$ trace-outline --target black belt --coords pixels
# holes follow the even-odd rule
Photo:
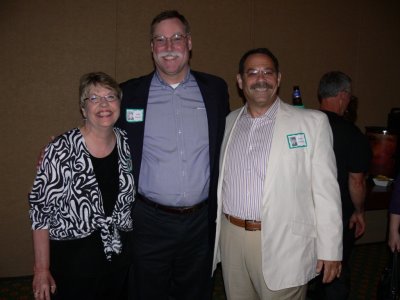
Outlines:
[[[204,201],[197,204],[193,206],[183,206],[181,207],[167,206],[154,202],[147,198],[139,194],[136,194],[136,199],[138,199],[149,206],[169,213],[180,214],[189,214],[197,211],[207,205],[207,200]]]

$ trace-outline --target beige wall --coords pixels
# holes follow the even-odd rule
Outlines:
[[[276,54],[281,64],[282,77],[281,98],[290,101],[292,85],[300,85],[305,105],[310,108],[317,108],[316,87],[321,75],[328,70],[341,69],[354,79],[354,92],[360,99],[358,124],[362,127],[366,125],[385,125],[390,107],[400,106],[399,92],[400,48],[400,2],[396,0],[373,1],[341,0],[334,1],[244,0],[188,0],[184,1],[150,0],[105,0],[94,2],[90,0],[71,1],[67,0],[48,1],[2,0],[0,6],[0,96],[2,116],[0,122],[2,142],[0,149],[0,242],[0,277],[27,275],[32,273],[33,256],[28,215],[27,195],[35,174],[35,162],[40,149],[48,142],[50,137],[80,124],[77,102],[77,81],[84,72],[101,70],[109,73],[121,81],[150,72],[152,68],[148,35],[150,20],[161,10],[175,8],[185,14],[192,26],[193,51],[192,68],[216,74],[224,78],[230,86],[231,106],[236,109],[241,103],[236,93],[235,78],[239,57],[249,48],[267,46]]]

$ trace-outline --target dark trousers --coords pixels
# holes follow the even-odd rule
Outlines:
[[[335,278],[332,282],[327,284],[323,284],[321,280],[322,276],[321,275],[316,278],[316,295],[311,299],[320,300],[345,300],[349,298],[350,292],[351,273],[350,266],[350,260],[355,240],[354,235],[354,229],[350,230],[349,227],[349,220],[343,220],[343,252],[342,269],[341,274],[339,278]]]
[[[202,300],[209,299],[211,286],[211,255],[212,251],[209,246],[208,233],[208,209],[207,205],[197,211],[187,214],[176,214],[163,211],[137,200],[133,209],[134,228],[132,237],[133,263],[131,270],[130,283],[131,294],[129,299],[142,300]]]
[[[56,293],[52,297],[51,299],[58,300],[108,300],[112,299],[115,300],[124,300],[128,299],[128,291],[127,282],[129,267],[118,269],[116,269],[104,274],[89,276],[80,276],[79,272],[77,272],[76,276],[71,276],[63,277],[65,276],[56,277],[57,287]]]
[[[112,256],[112,262],[107,261],[104,251],[104,247],[99,232],[97,231],[86,237],[81,239],[61,241],[50,241],[50,248],[51,264],[50,269],[57,286],[56,292],[52,299],[61,300],[112,300],[128,299],[128,275],[130,268],[128,241],[129,234],[124,232],[120,232],[123,249],[121,254]]]

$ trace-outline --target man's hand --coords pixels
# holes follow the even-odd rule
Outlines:
[[[328,283],[332,281],[336,276],[338,279],[341,273],[341,261],[334,261],[318,260],[317,262],[317,266],[316,270],[317,274],[321,273],[323,270],[323,277],[322,282],[324,283]]]
[[[38,171],[44,158],[44,155],[45,147],[43,147],[40,152],[37,159],[36,164],[36,168]]]
[[[349,228],[352,229],[355,225],[355,238],[359,238],[365,231],[365,215],[364,211],[360,212],[355,211],[352,215],[349,222]]]
[[[36,168],[38,171],[40,167],[44,157],[44,154],[46,146],[44,146],[41,150],[38,156],[36,164]],[[51,136],[50,141],[50,142],[54,141],[55,137],[56,136]]]
[[[400,251],[400,235],[398,231],[390,231],[389,234],[388,244],[392,252],[399,251]]]
[[[349,221],[349,228],[352,229],[355,225],[355,238],[359,237],[364,233],[365,229],[365,220],[364,205],[366,194],[366,175],[363,173],[356,173],[348,172],[349,178],[348,185],[352,203],[353,203],[355,210]]]

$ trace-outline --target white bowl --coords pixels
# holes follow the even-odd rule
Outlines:
[[[379,186],[386,187],[393,181],[393,179],[381,180],[383,179],[373,178],[373,180],[375,184],[375,185]]]

